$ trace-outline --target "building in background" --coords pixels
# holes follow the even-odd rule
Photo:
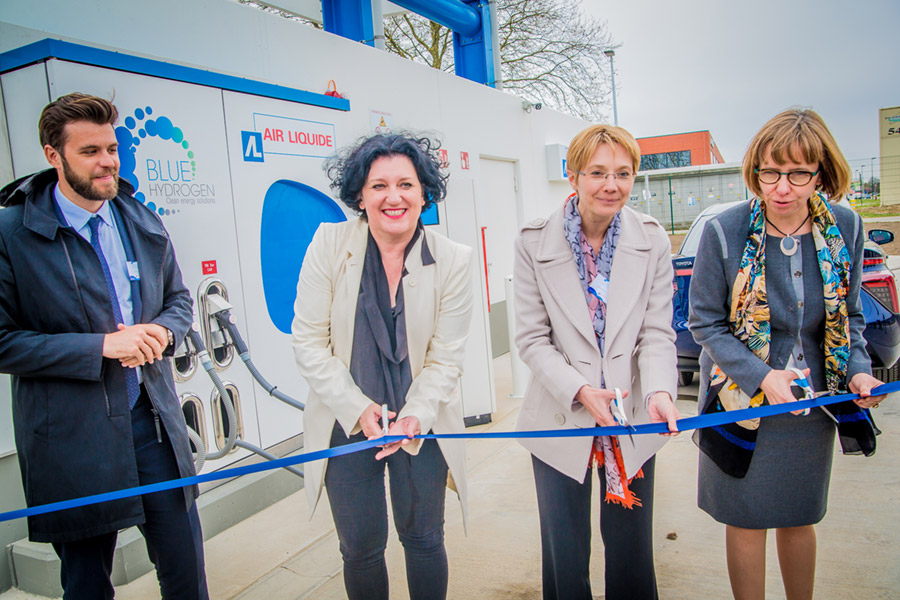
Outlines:
[[[880,164],[880,182],[881,202],[883,206],[900,204],[900,106],[889,108],[883,108],[879,110]]]
[[[640,170],[647,170],[715,164],[721,164],[725,162],[714,141],[709,131],[701,131],[641,138],[637,139],[642,154]]]

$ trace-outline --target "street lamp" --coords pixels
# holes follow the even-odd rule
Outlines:
[[[870,180],[872,192],[872,198],[875,195],[874,168],[875,157],[871,157],[871,169]]]
[[[617,106],[616,99],[615,79],[614,72],[614,66],[613,59],[615,55],[615,51],[612,48],[603,52],[609,59],[610,63],[611,77],[612,91],[612,95],[614,114],[614,125],[618,126]]]

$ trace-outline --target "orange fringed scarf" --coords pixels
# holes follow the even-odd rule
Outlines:
[[[643,472],[641,468],[632,479],[625,479],[625,469],[618,438],[614,436],[603,436],[595,438],[593,453],[593,464],[598,467],[605,466],[606,493],[605,502],[614,503],[629,509],[642,506],[642,502],[630,489],[630,483],[635,479],[643,479]]]

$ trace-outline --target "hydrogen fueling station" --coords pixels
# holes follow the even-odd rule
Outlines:
[[[467,424],[487,423],[496,409],[492,357],[508,351],[506,279],[512,272],[512,243],[526,215],[544,214],[565,194],[564,144],[588,123],[493,89],[499,64],[490,3],[484,0],[408,1],[382,7],[381,2],[330,0],[291,3],[289,9],[324,24],[323,31],[235,2],[72,2],[56,1],[0,5],[0,180],[6,182],[47,167],[35,131],[42,106],[63,94],[80,91],[112,99],[119,109],[120,175],[135,185],[137,197],[161,217],[171,236],[186,284],[194,299],[195,329],[172,360],[178,391],[201,473],[302,452],[305,383],[297,372],[289,340],[296,284],[305,250],[319,224],[353,218],[332,198],[322,166],[324,159],[362,136],[388,130],[412,130],[440,139],[450,176],[448,198],[423,216],[425,225],[476,249],[478,268],[472,271],[476,300],[461,389]],[[302,469],[290,468],[203,485],[199,504],[207,538],[302,487]],[[419,13],[454,30],[455,74],[442,73],[374,48],[382,11],[404,9]],[[53,549],[28,542],[24,519],[0,529],[9,569],[0,568],[0,585],[51,595],[57,585]],[[13,440],[8,382],[0,395],[0,509],[9,510],[23,505]],[[119,535],[116,583],[128,582],[151,568],[138,533]]]

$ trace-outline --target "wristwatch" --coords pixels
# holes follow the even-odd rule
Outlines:
[[[168,345],[167,347],[174,347],[175,340],[174,335],[172,331],[168,329],[166,329],[167,333]]]

